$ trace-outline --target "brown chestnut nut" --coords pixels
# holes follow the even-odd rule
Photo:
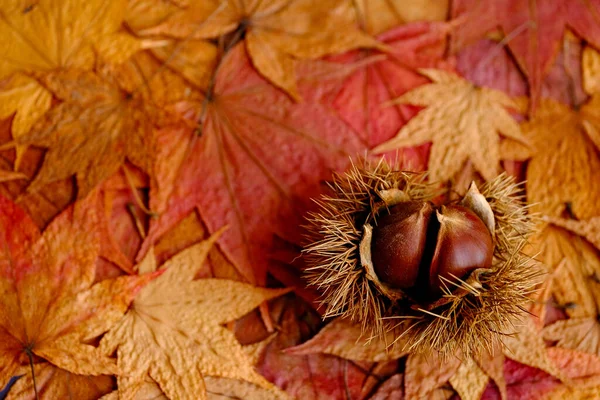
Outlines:
[[[436,242],[435,251],[429,268],[429,292],[439,293],[444,285],[442,277],[452,281],[466,276],[476,268],[488,268],[492,265],[493,251],[493,242],[491,234],[485,223],[471,210],[459,205],[441,206],[441,210],[435,212],[440,225]],[[453,286],[446,283],[447,287],[452,290]]]
[[[451,281],[464,278],[476,268],[488,268],[492,265],[493,251],[493,238],[487,226],[473,210],[460,205],[450,205],[435,209],[431,203],[422,201],[411,201],[396,205],[383,215],[377,216],[377,224],[373,229],[371,243],[371,260],[374,271],[379,281],[392,289],[405,289],[416,298],[431,299],[441,294],[444,285],[452,290],[454,286],[443,282],[444,278]]]
[[[374,229],[371,245],[371,254],[374,270],[380,281],[393,288],[411,288],[417,283],[420,267],[426,248],[426,240],[428,228],[434,210],[432,205],[427,202],[412,201],[399,204],[391,208],[389,214],[377,217],[377,225]]]

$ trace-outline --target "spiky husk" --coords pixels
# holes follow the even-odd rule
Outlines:
[[[522,189],[510,176],[502,175],[480,188],[493,210],[496,222],[494,260],[492,268],[477,270],[464,280],[447,281],[443,297],[433,304],[419,304],[408,296],[391,296],[367,274],[365,266],[361,263],[360,244],[364,234],[363,228],[366,223],[376,225],[377,212],[388,205],[390,191],[401,194],[402,201],[424,200],[431,201],[440,194],[439,186],[426,182],[426,175],[395,170],[383,160],[375,164],[366,160],[354,165],[345,174],[336,174],[329,185],[332,193],[317,201],[319,210],[310,215],[308,228],[310,244],[304,250],[308,266],[307,273],[309,282],[322,290],[326,317],[345,317],[361,324],[366,337],[389,338],[389,331],[393,331],[396,342],[410,351],[421,352],[437,351],[445,355],[460,353],[466,354],[493,348],[503,335],[515,332],[514,324],[524,312],[526,303],[540,280],[541,272],[522,251],[533,228],[533,224],[521,195]]]

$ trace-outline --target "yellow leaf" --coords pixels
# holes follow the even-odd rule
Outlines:
[[[478,87],[454,74],[440,70],[427,69],[420,72],[434,82],[419,87],[396,99],[393,103],[406,103],[427,107],[409,121],[394,138],[376,147],[374,151],[378,153],[394,150],[401,147],[417,146],[427,142],[433,142],[429,162],[429,171],[431,180],[449,180],[462,168],[466,161],[470,160],[477,171],[486,179],[492,179],[500,172],[500,135],[527,144],[526,140],[516,122],[507,111],[508,107],[517,108],[517,104],[512,99],[502,92],[488,88]]]
[[[472,359],[466,359],[460,366],[454,375],[450,379],[449,381],[452,386],[458,393],[461,400],[479,400],[484,392],[489,380],[488,376],[482,371]]]
[[[446,20],[448,13],[448,0],[413,0],[409,1],[403,0],[353,0],[360,24],[366,32],[372,35],[377,35],[387,30],[409,22],[420,21],[442,21]]]
[[[18,71],[47,71],[61,67],[92,68],[94,60],[93,45],[106,35],[116,32],[120,27],[125,12],[125,2],[121,0],[110,1],[98,0],[41,0],[23,9],[12,7],[4,8],[0,13],[0,63],[0,79]]]
[[[550,225],[545,228],[532,240],[533,248],[532,252],[538,254],[539,260],[549,267],[552,273],[551,291],[558,304],[563,307],[566,313],[571,317],[589,317],[596,316],[598,312],[597,304],[600,300],[600,286],[595,277],[600,276],[600,261],[596,249],[583,239],[558,227]]]
[[[52,98],[52,94],[42,86],[33,78],[20,74],[15,74],[0,85],[0,118],[6,118],[15,113],[16,113],[12,123],[11,130],[13,139],[18,140],[29,132],[34,123],[50,108]],[[16,152],[15,169],[18,169],[22,157],[27,146],[21,145],[16,145]]]
[[[598,171],[600,171],[600,158],[592,140],[586,131],[600,128],[600,104],[596,105],[600,98],[591,100],[578,111],[554,101],[542,100],[533,118],[521,125],[524,135],[532,142],[532,154],[527,168],[526,183],[528,202],[532,204],[532,210],[553,216],[560,216],[568,204],[577,218],[584,219],[600,214],[600,204],[597,200],[600,196],[600,185],[598,185]]]
[[[217,50],[216,46],[207,41],[201,40],[186,40],[182,41],[168,40],[164,46],[151,49],[152,53],[167,66],[181,75],[200,89],[205,89],[209,86],[209,82],[213,73],[216,62]]]
[[[186,399],[207,399],[204,375],[245,381],[268,390],[274,389],[272,385],[255,371],[250,359],[231,331],[227,330],[222,324],[237,319],[250,311],[266,300],[280,295],[287,291],[260,288],[239,282],[216,279],[193,280],[217,237],[213,235],[210,239],[182,251],[163,265],[165,272],[150,285],[141,291],[124,318],[105,335],[99,346],[109,355],[117,350],[119,368],[128,377],[126,385],[120,384],[119,391],[134,391],[149,375],[169,398]],[[150,261],[144,263],[146,269],[153,269]]]
[[[590,46],[586,46],[583,52],[582,57],[583,85],[586,92],[591,95],[600,93],[600,53]]]

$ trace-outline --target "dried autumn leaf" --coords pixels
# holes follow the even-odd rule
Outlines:
[[[34,79],[23,74],[17,73],[0,84],[0,118],[6,118],[16,112],[11,129],[12,137],[16,139],[21,137],[28,133],[32,126],[50,107],[52,99],[51,93],[42,86]],[[15,161],[15,169],[18,169],[25,147],[17,147],[17,158]]]
[[[526,317],[521,325],[517,327],[518,330],[515,335],[508,336],[503,339],[504,346],[503,353],[509,358],[520,363],[540,369],[557,378],[562,379],[563,375],[559,369],[552,363],[547,354],[547,349],[540,332],[534,324],[530,317]]]
[[[79,189],[78,196],[83,197],[99,183],[117,171],[126,158],[148,173],[153,169],[155,148],[153,128],[158,125],[173,123],[174,119],[160,107],[169,100],[183,95],[183,87],[166,71],[157,72],[153,63],[141,55],[129,63],[114,68],[106,67],[97,73],[70,69],[48,74],[41,81],[63,102],[55,107],[36,123],[31,132],[19,139],[20,144],[32,144],[49,148],[41,168],[27,191],[37,191],[47,183],[76,175]]]
[[[393,103],[408,103],[427,107],[400,129],[397,136],[375,148],[374,152],[385,152],[401,147],[420,145],[429,141],[433,142],[429,162],[429,175],[432,180],[447,180],[453,177],[463,166],[466,161],[471,161],[478,172],[486,179],[491,179],[499,173],[500,159],[499,134],[524,144],[528,143],[514,120],[505,108],[518,108],[513,100],[502,92],[482,87],[478,87],[456,75],[441,70],[425,69],[420,72],[434,82],[420,87],[396,99]]]
[[[13,180],[27,179],[27,176],[22,173],[18,172],[4,170],[0,169],[0,182],[12,181]]]
[[[372,35],[377,35],[389,29],[412,22],[421,21],[442,21],[446,19],[448,11],[449,0],[420,0],[407,2],[403,0],[355,0],[353,4],[358,15],[358,20],[360,25],[364,31]]]
[[[260,284],[264,282],[274,234],[293,242],[299,241],[299,228],[304,210],[309,206],[309,199],[321,190],[320,181],[329,178],[332,169],[343,168],[348,162],[348,157],[364,149],[355,133],[328,108],[316,102],[295,103],[263,79],[252,67],[243,46],[237,46],[226,55],[218,71],[213,95],[203,104],[189,104],[195,123],[197,114],[201,116],[201,137],[187,130],[169,130],[165,132],[168,142],[157,166],[156,185],[151,187],[150,204],[153,211],[160,213],[160,217],[152,222],[142,253],[159,237],[197,207],[210,233],[225,225],[230,226],[219,242],[221,248],[247,281]],[[301,80],[301,90],[316,90]]]
[[[552,224],[568,230],[578,235],[583,237],[592,244],[600,251],[600,216],[595,216],[589,219],[580,221],[578,220],[548,217],[547,220],[552,223]]]
[[[595,277],[600,276],[600,259],[596,249],[583,239],[564,230],[553,226],[549,226],[542,230],[536,239],[533,250],[539,254],[538,258],[552,270],[551,292],[560,308],[570,317],[595,317],[598,313],[598,304],[600,304],[600,284]]]
[[[248,381],[269,390],[274,388],[254,370],[249,358],[232,333],[221,325],[244,315],[266,300],[280,295],[286,291],[260,288],[233,281],[210,279],[194,280],[217,236],[181,252],[163,265],[164,274],[144,288],[132,304],[132,309],[102,339],[100,347],[107,355],[117,351],[119,368],[127,375],[127,379],[120,382],[119,391],[125,393],[135,393],[148,374],[169,398],[186,399],[207,399],[203,376],[212,376]],[[149,252],[143,263],[137,267],[142,272],[150,272],[156,269],[153,252]]]
[[[428,355],[422,354],[410,354],[407,359],[406,364],[406,370],[404,379],[405,383],[405,400],[413,400],[426,398],[443,385],[454,375],[459,368],[461,363],[458,358],[452,357],[444,361],[433,353]]]
[[[353,10],[348,2],[341,0],[323,2],[315,0],[280,0],[268,2],[253,0],[227,0],[220,3],[213,1],[194,2],[168,15],[167,19],[153,27],[138,32],[143,35],[156,34],[182,39],[205,39],[230,34],[239,39],[243,37],[253,64],[262,75],[297,99],[300,95],[297,89],[295,73],[295,58],[318,58],[328,54],[337,53],[360,47],[375,47],[379,44],[369,36],[361,32],[355,23]]]
[[[273,314],[272,318],[279,327],[279,331],[275,338],[266,348],[258,365],[259,371],[266,378],[285,390],[289,395],[299,399],[308,399],[323,400],[349,398],[356,399],[365,398],[374,388],[382,377],[393,374],[397,367],[396,362],[392,363],[392,371],[385,370],[378,374],[378,368],[371,363],[359,363],[324,354],[299,355],[287,354],[281,350],[297,345],[307,339],[312,333],[320,322],[320,318],[302,302],[295,298],[288,296],[276,300],[271,309]],[[370,376],[371,372],[375,377]]]
[[[457,61],[457,69],[463,77],[479,86],[483,86],[503,91],[513,97],[527,96],[528,91],[527,80],[508,50],[502,47],[502,42],[489,39],[483,39],[463,49],[456,55]],[[550,66],[541,83],[541,96],[555,100],[576,107],[584,102],[587,97],[582,86],[582,55],[583,47],[580,39],[571,34],[567,34],[563,39],[561,49],[555,61]]]
[[[393,343],[395,338],[391,332],[388,338],[388,344],[376,338],[370,338],[362,333],[361,326],[341,318],[336,318],[322,329],[318,334],[300,345],[285,350],[289,354],[300,355],[321,353],[334,355],[346,359],[360,361],[378,362],[399,359],[408,353],[403,350],[402,343]]]
[[[450,383],[459,395],[461,400],[479,400],[484,392],[489,380],[489,378],[477,365],[471,358],[462,362],[456,372],[449,380]]]
[[[588,46],[584,49],[582,57],[583,81],[583,85],[586,92],[591,95],[598,93],[600,93],[600,52]]]
[[[101,383],[105,378],[92,378],[97,375],[118,373],[115,361],[101,353],[99,349],[87,343],[100,335],[121,318],[137,291],[152,278],[148,275],[105,280],[93,285],[95,274],[95,264],[99,250],[98,234],[95,227],[97,219],[94,195],[84,202],[78,203],[58,216],[41,235],[31,219],[11,202],[0,196],[0,240],[2,252],[0,259],[0,304],[0,385],[2,386],[24,366],[28,367],[29,357],[46,360],[50,363],[43,374],[47,377],[43,384],[55,389],[48,390],[52,399],[57,392],[64,398],[69,392],[69,384],[59,380],[69,378],[73,374],[84,375],[74,378],[74,382],[88,381]],[[89,390],[95,390],[92,384]]]
[[[557,346],[570,349],[578,350],[593,354],[600,355],[600,325],[597,320],[597,317],[582,317],[578,318],[570,318],[566,320],[558,321],[544,328],[542,332],[544,339],[555,342]]]
[[[533,104],[537,105],[544,76],[549,70],[555,58],[567,26],[596,47],[600,47],[600,5],[596,2],[584,0],[540,0],[533,2],[526,0],[509,0],[505,1],[485,0],[461,0],[452,2],[452,16],[459,21],[454,32],[451,44],[454,52],[477,39],[482,38],[487,32],[501,28],[505,36],[511,38],[506,43],[528,78]]]
[[[414,106],[403,104],[386,107],[382,105],[412,89],[426,83],[427,79],[417,72],[418,68],[450,68],[449,63],[443,60],[449,26],[444,23],[413,23],[388,31],[376,37],[390,49],[386,53],[375,50],[358,50],[332,58],[335,62],[350,63],[365,63],[344,81],[342,87],[334,93],[333,106],[340,114],[342,118],[358,132],[369,147],[373,147],[393,137],[404,124],[414,116],[417,110]],[[423,161],[419,160],[413,168],[424,168]],[[406,149],[404,153],[410,153],[414,149]]]
[[[100,0],[83,1],[79,0],[67,0],[59,2],[51,0],[41,0],[33,4],[25,4],[21,2],[10,0],[0,12],[0,63],[0,79],[18,71],[29,72],[38,71],[45,72],[59,68],[76,68],[91,69],[95,59],[95,46],[102,38],[119,30],[124,13],[126,1],[118,0],[108,2]]]
[[[600,129],[600,97],[596,96],[578,110],[574,110],[562,104],[549,100],[542,100],[534,117],[520,125],[524,135],[531,143],[531,158],[528,163],[526,188],[528,201],[533,206],[531,210],[552,216],[560,216],[568,204],[571,210],[577,218],[584,219],[600,214],[600,205],[596,200],[600,195],[600,187],[597,183],[597,173],[600,169],[600,156],[587,132],[591,129]],[[514,142],[506,141],[503,150],[504,156],[508,159],[519,159],[521,150]]]

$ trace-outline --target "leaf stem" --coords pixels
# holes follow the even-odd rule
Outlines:
[[[33,384],[35,396],[35,400],[39,400],[39,396],[37,388],[36,379],[35,375],[33,359],[32,352],[30,347],[26,347],[28,348],[25,348],[25,352],[29,360],[29,362],[31,370]]]

